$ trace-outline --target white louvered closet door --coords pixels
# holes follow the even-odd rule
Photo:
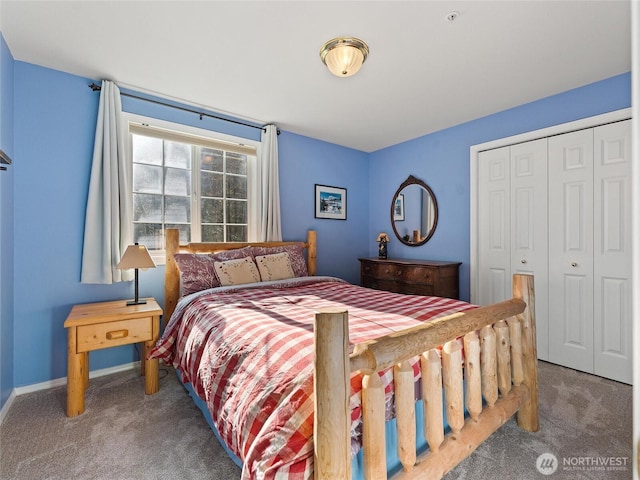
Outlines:
[[[632,291],[631,234],[631,120],[600,126],[594,129],[594,235],[594,374],[631,384],[632,372],[632,324],[631,299]]]
[[[551,362],[588,372],[593,372],[593,328],[594,324],[593,305],[594,288],[593,279],[593,129],[588,129],[551,137],[548,144],[549,156],[549,358]]]

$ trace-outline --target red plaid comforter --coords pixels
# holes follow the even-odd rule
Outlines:
[[[331,277],[304,277],[298,279],[239,287],[224,287],[194,294],[182,300],[151,355],[171,363],[182,372],[183,380],[192,384],[197,394],[206,402],[218,431],[228,446],[244,463],[242,479],[305,479],[313,477],[313,324],[315,311],[326,308],[343,308],[349,311],[351,345],[411,327],[427,320],[471,308],[470,304],[446,298],[402,295],[355,286]],[[360,427],[360,381],[352,378],[352,433],[356,437]],[[391,371],[380,374],[389,399],[393,390]],[[417,379],[420,372],[414,367]]]

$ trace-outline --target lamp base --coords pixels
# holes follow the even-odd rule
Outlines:
[[[137,300],[132,300],[127,302],[126,305],[128,306],[146,304],[147,302],[148,301],[141,299]]]

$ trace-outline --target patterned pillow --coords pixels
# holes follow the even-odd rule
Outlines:
[[[305,257],[302,246],[298,244],[293,244],[291,245],[269,247],[251,247],[254,258],[255,257],[268,255],[285,252],[289,254],[290,263],[295,277],[299,277],[308,276],[308,271]]]
[[[240,259],[230,260],[222,262],[215,262],[214,265],[215,270],[222,286],[246,284],[249,283],[260,282],[260,275],[252,257],[247,257]]]
[[[277,280],[292,278],[295,276],[291,264],[288,252],[285,252],[280,253],[255,257],[255,261],[257,265],[260,275],[262,281]]]
[[[224,261],[246,257],[251,255],[251,250],[248,246],[240,249],[229,250],[211,254],[179,253],[175,255],[175,259],[181,274],[181,281],[182,295],[186,295],[203,290],[221,286],[220,281],[215,272],[214,263],[217,261]]]

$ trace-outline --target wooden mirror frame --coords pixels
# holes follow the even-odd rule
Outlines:
[[[396,191],[391,203],[390,212],[390,220],[394,233],[400,242],[408,246],[419,246],[425,244],[434,234],[438,221],[438,207],[436,198],[433,192],[426,183],[410,174],[409,176],[399,187]],[[408,241],[403,238],[397,230],[394,218],[394,211],[397,198],[404,188],[411,185],[417,185],[421,187],[429,193],[433,201],[434,209],[434,213],[433,224],[425,237],[421,238],[418,242]]]

